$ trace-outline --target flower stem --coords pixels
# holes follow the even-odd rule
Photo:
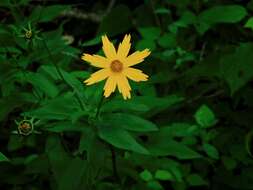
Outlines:
[[[58,74],[63,81],[74,90],[72,86],[71,87],[65,79],[64,76],[61,71],[61,70],[53,59],[53,57],[48,47],[44,37],[42,37],[42,40],[45,47],[47,51],[53,65],[55,67]],[[81,98],[80,96],[79,98],[79,95],[75,93],[75,96],[78,101],[78,102],[80,106],[83,111],[85,110],[85,107]]]

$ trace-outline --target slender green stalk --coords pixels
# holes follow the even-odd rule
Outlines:
[[[53,59],[54,59],[49,49],[45,39],[46,38],[42,37],[42,40],[45,47],[51,60],[51,62],[56,69],[57,72],[61,79],[69,86],[74,90],[72,86],[70,86],[64,77],[64,76],[61,71],[61,70]],[[75,92],[75,96],[78,101],[80,106],[82,110],[85,110],[85,107],[83,102],[80,96],[76,93]]]

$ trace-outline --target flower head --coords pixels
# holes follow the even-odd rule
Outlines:
[[[130,95],[131,88],[129,84],[128,79],[130,79],[136,82],[145,81],[148,79],[148,76],[138,69],[132,68],[130,67],[142,62],[150,54],[150,50],[146,49],[142,51],[137,51],[130,55],[128,55],[130,50],[131,45],[130,41],[131,35],[125,35],[124,39],[119,45],[117,51],[114,46],[109,40],[105,34],[102,38],[103,47],[102,47],[105,57],[98,55],[83,54],[82,59],[88,62],[92,65],[96,67],[101,68],[100,70],[92,74],[91,77],[84,81],[88,86],[106,79],[106,82],[104,88],[104,96],[109,97],[114,90],[115,92],[116,86],[122,95],[124,99],[131,98],[131,93]]]

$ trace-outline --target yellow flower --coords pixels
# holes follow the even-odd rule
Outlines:
[[[131,35],[125,35],[124,40],[119,44],[117,52],[114,46],[109,40],[105,34],[102,38],[103,47],[103,51],[106,57],[98,55],[83,54],[82,59],[88,62],[92,65],[96,67],[101,68],[100,70],[92,74],[91,77],[84,81],[87,85],[91,85],[95,83],[99,82],[107,78],[104,88],[104,96],[109,97],[115,90],[117,86],[120,93],[121,93],[124,99],[131,98],[131,93],[130,95],[131,88],[129,84],[128,79],[130,79],[136,82],[143,81],[147,80],[148,76],[138,69],[132,68],[130,67],[142,62],[150,54],[150,50],[146,49],[142,51],[137,51],[132,54],[128,56],[130,49],[131,45],[130,41]]]

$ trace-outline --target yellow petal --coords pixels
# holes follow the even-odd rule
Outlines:
[[[124,74],[130,79],[137,82],[142,81],[147,81],[148,79],[148,75],[144,74],[141,70],[132,68],[127,68],[124,70]]]
[[[131,37],[130,34],[129,35],[125,35],[124,39],[123,40],[121,44],[120,42],[117,53],[118,57],[124,58],[122,57],[127,57],[128,54],[130,50],[131,45],[130,41]]]
[[[123,74],[122,76],[118,76],[117,83],[119,91],[122,95],[125,100],[128,99],[132,98],[131,97],[131,93],[130,95],[131,88],[126,77]]]
[[[92,64],[90,65],[96,66],[94,67],[105,68],[109,66],[109,64],[108,60],[104,57],[97,55],[95,55],[85,54],[85,52],[81,58],[83,58],[81,59],[88,62]]]
[[[137,64],[145,60],[143,59],[150,55],[151,51],[150,53],[149,49],[146,49],[142,51],[137,51],[130,55],[125,59],[125,64],[128,66],[132,66]]]
[[[102,38],[103,48],[102,46],[105,55],[106,55],[107,58],[114,59],[116,56],[116,51],[114,45],[111,43],[106,35],[102,36]]]
[[[104,87],[104,95],[105,97],[109,97],[111,94],[111,93],[115,91],[116,87],[116,82],[115,77],[111,76],[107,79],[107,80]]]
[[[101,81],[108,77],[110,74],[110,70],[108,69],[102,69],[92,74],[91,77],[84,81],[85,84],[86,82],[86,85],[90,85]]]

